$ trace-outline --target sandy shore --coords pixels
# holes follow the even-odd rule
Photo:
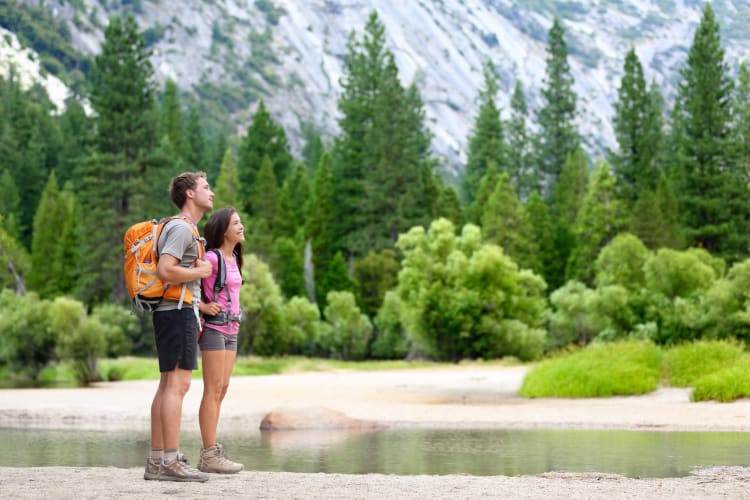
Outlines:
[[[390,427],[473,428],[559,428],[715,431],[747,431],[750,427],[750,399],[728,404],[690,402],[687,389],[661,389],[647,396],[601,399],[521,399],[517,394],[525,367],[457,368],[375,372],[334,372],[234,378],[224,405],[220,429],[257,429],[262,416],[274,409],[330,408],[353,418],[378,421]],[[634,479],[609,474],[548,473],[536,476],[502,477],[477,477],[464,475],[416,476],[275,473],[247,471],[235,476],[213,476],[206,484],[183,484],[142,481],[142,469],[44,467],[31,469],[0,468],[0,491],[5,498],[150,498],[161,495],[186,498],[364,498],[750,498],[750,467],[726,467],[701,470],[686,478]],[[148,410],[156,381],[104,383],[86,389],[0,390],[0,427],[148,430]],[[197,428],[197,411],[203,384],[195,379],[184,403],[183,429]]]

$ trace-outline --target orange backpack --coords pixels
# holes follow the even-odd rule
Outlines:
[[[166,224],[174,219],[182,219],[189,223],[195,238],[199,243],[199,258],[203,258],[204,247],[196,226],[183,215],[178,215],[158,220],[154,219],[137,223],[133,225],[125,232],[124,241],[125,256],[124,261],[124,273],[126,286],[133,303],[133,308],[140,312],[149,312],[155,310],[163,298],[178,301],[178,308],[182,307],[183,302],[192,302],[192,294],[185,284],[180,285],[163,282],[156,274],[158,258],[158,251],[157,246],[159,238]]]

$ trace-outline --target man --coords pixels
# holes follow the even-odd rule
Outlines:
[[[166,224],[157,242],[158,254],[157,275],[165,283],[170,284],[153,315],[153,322],[161,376],[151,407],[151,452],[146,465],[144,479],[175,481],[208,481],[208,474],[187,466],[187,462],[179,453],[179,439],[183,399],[190,386],[192,371],[197,369],[197,339],[199,328],[198,304],[200,299],[200,280],[211,275],[212,267],[204,258],[203,244],[200,240],[196,225],[207,211],[212,209],[214,195],[203,172],[186,172],[177,176],[170,181],[169,191],[172,201],[180,210],[180,215]]]

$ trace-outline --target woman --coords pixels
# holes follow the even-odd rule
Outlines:
[[[242,282],[241,272],[243,259],[244,228],[236,210],[232,208],[222,208],[212,213],[204,228],[206,243],[206,259],[212,266],[212,274],[202,282],[203,296],[199,308],[205,319],[205,324],[199,343],[201,352],[204,388],[199,414],[199,422],[203,446],[201,450],[198,468],[201,472],[222,473],[238,473],[244,465],[230,461],[226,456],[222,445],[215,440],[221,404],[226,395],[237,352],[237,334],[239,329],[240,313],[239,293]],[[214,286],[219,270],[219,257],[224,261],[226,273],[226,286],[215,295]],[[220,256],[212,250],[218,250]]]

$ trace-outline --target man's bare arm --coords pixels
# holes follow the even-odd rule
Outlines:
[[[178,258],[168,254],[162,254],[159,259],[157,266],[157,275],[162,281],[177,284],[204,278],[210,276],[212,271],[212,267],[210,263],[203,259],[198,259],[195,266],[187,267],[180,267]]]

